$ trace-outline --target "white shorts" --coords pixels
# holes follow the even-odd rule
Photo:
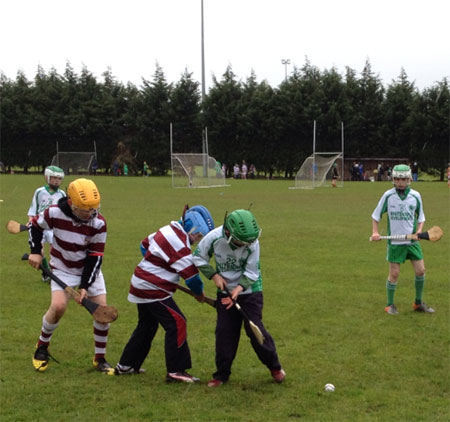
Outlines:
[[[107,293],[106,290],[105,281],[103,275],[101,271],[99,271],[96,280],[92,283],[87,291],[89,297],[92,297]],[[81,276],[70,274],[56,269],[52,272],[66,284],[71,287],[75,288],[79,286],[81,280]],[[51,282],[51,291],[61,291],[65,290],[56,283],[53,279]]]

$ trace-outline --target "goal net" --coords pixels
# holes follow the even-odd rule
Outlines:
[[[336,186],[343,186],[342,170],[343,168],[343,158],[342,154],[327,155],[326,153],[315,153],[308,157],[304,162],[298,171],[295,178],[295,184],[294,188],[311,189],[322,186],[331,186],[334,171],[338,176],[336,182]]]
[[[181,187],[190,187],[194,188],[226,186],[225,175],[222,171],[221,164],[208,154],[194,153],[171,153],[172,177],[172,185],[174,188]]]
[[[72,174],[85,174],[90,173],[90,171],[96,155],[95,152],[57,152],[53,157],[51,164],[59,167],[63,169],[66,175]]]

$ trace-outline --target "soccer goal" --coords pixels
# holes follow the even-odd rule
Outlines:
[[[63,169],[66,175],[72,174],[89,174],[91,171],[92,165],[96,159],[96,146],[94,141],[94,151],[90,152],[79,152],[59,151],[58,142],[56,147],[57,151],[55,155],[53,156],[51,164],[59,167]]]
[[[306,158],[296,175],[295,180],[295,186],[290,189],[312,189],[323,186],[331,186],[334,178],[336,186],[343,187],[344,163],[344,126],[341,122],[341,143],[342,151],[334,152],[316,152],[316,123],[314,120],[313,139],[313,154]]]
[[[172,124],[170,129],[172,184],[173,188],[198,188],[221,187],[226,186],[225,175],[222,170],[221,164],[214,158],[208,155],[207,146],[207,133],[205,129],[206,145],[206,153],[173,153],[173,149]]]

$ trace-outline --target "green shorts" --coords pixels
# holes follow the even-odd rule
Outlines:
[[[408,245],[388,245],[387,256],[387,261],[394,263],[404,263],[407,259],[412,260],[423,260],[423,253],[420,245],[417,241],[417,243],[412,243]]]

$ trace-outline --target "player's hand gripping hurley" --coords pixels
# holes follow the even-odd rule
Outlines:
[[[442,229],[438,226],[434,226],[425,232],[417,234],[399,235],[380,236],[379,239],[382,240],[428,240],[432,242],[439,241],[443,235]],[[371,236],[368,241],[375,241]]]
[[[84,298],[81,303],[92,315],[95,321],[104,324],[112,322],[116,320],[118,316],[118,312],[116,308],[112,306],[104,306],[92,301],[88,298]],[[80,293],[71,287],[66,284],[53,273],[53,272],[46,268],[41,264],[39,268],[48,276],[74,298],[80,298]],[[22,256],[22,260],[28,260],[29,255],[27,253]]]

